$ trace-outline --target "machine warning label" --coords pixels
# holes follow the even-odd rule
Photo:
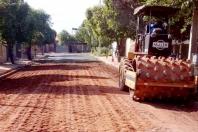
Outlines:
[[[168,48],[169,44],[169,43],[162,40],[160,40],[156,42],[153,42],[153,46],[151,47],[156,48],[159,50],[162,50],[166,48]]]

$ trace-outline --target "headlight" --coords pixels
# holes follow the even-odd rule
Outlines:
[[[170,34],[168,34],[168,39],[172,39],[172,35]]]

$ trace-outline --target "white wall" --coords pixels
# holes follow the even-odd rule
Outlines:
[[[128,56],[128,53],[134,51],[135,51],[134,46],[131,45],[135,44],[135,41],[130,38],[127,38],[126,43],[126,51],[125,49],[126,53],[125,51],[125,56]]]

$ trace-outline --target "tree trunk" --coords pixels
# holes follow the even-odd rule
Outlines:
[[[8,52],[9,54],[8,46],[6,48],[6,60],[9,61],[9,55]]]
[[[117,43],[117,49],[116,53],[117,51],[117,57],[119,63],[121,61],[120,50],[120,42],[119,38],[116,39]]]
[[[27,53],[26,51],[27,55],[28,60],[32,60],[32,56],[31,47],[31,43],[27,48]]]
[[[119,39],[117,39],[117,42],[118,46],[117,44],[118,48],[118,62],[122,61],[121,60],[121,57],[125,56],[125,41],[127,41],[123,38]]]
[[[41,48],[42,55],[44,55],[44,48],[42,43]]]
[[[54,52],[56,52],[56,43],[54,41]]]
[[[14,60],[13,49],[13,44],[9,43],[8,46],[8,57],[11,63],[14,64],[15,64]]]

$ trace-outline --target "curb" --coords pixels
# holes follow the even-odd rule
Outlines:
[[[31,64],[25,64],[27,65],[20,66],[9,70],[1,74],[0,75],[0,80],[2,80],[7,77],[19,71],[20,70],[25,68],[31,66]]]

